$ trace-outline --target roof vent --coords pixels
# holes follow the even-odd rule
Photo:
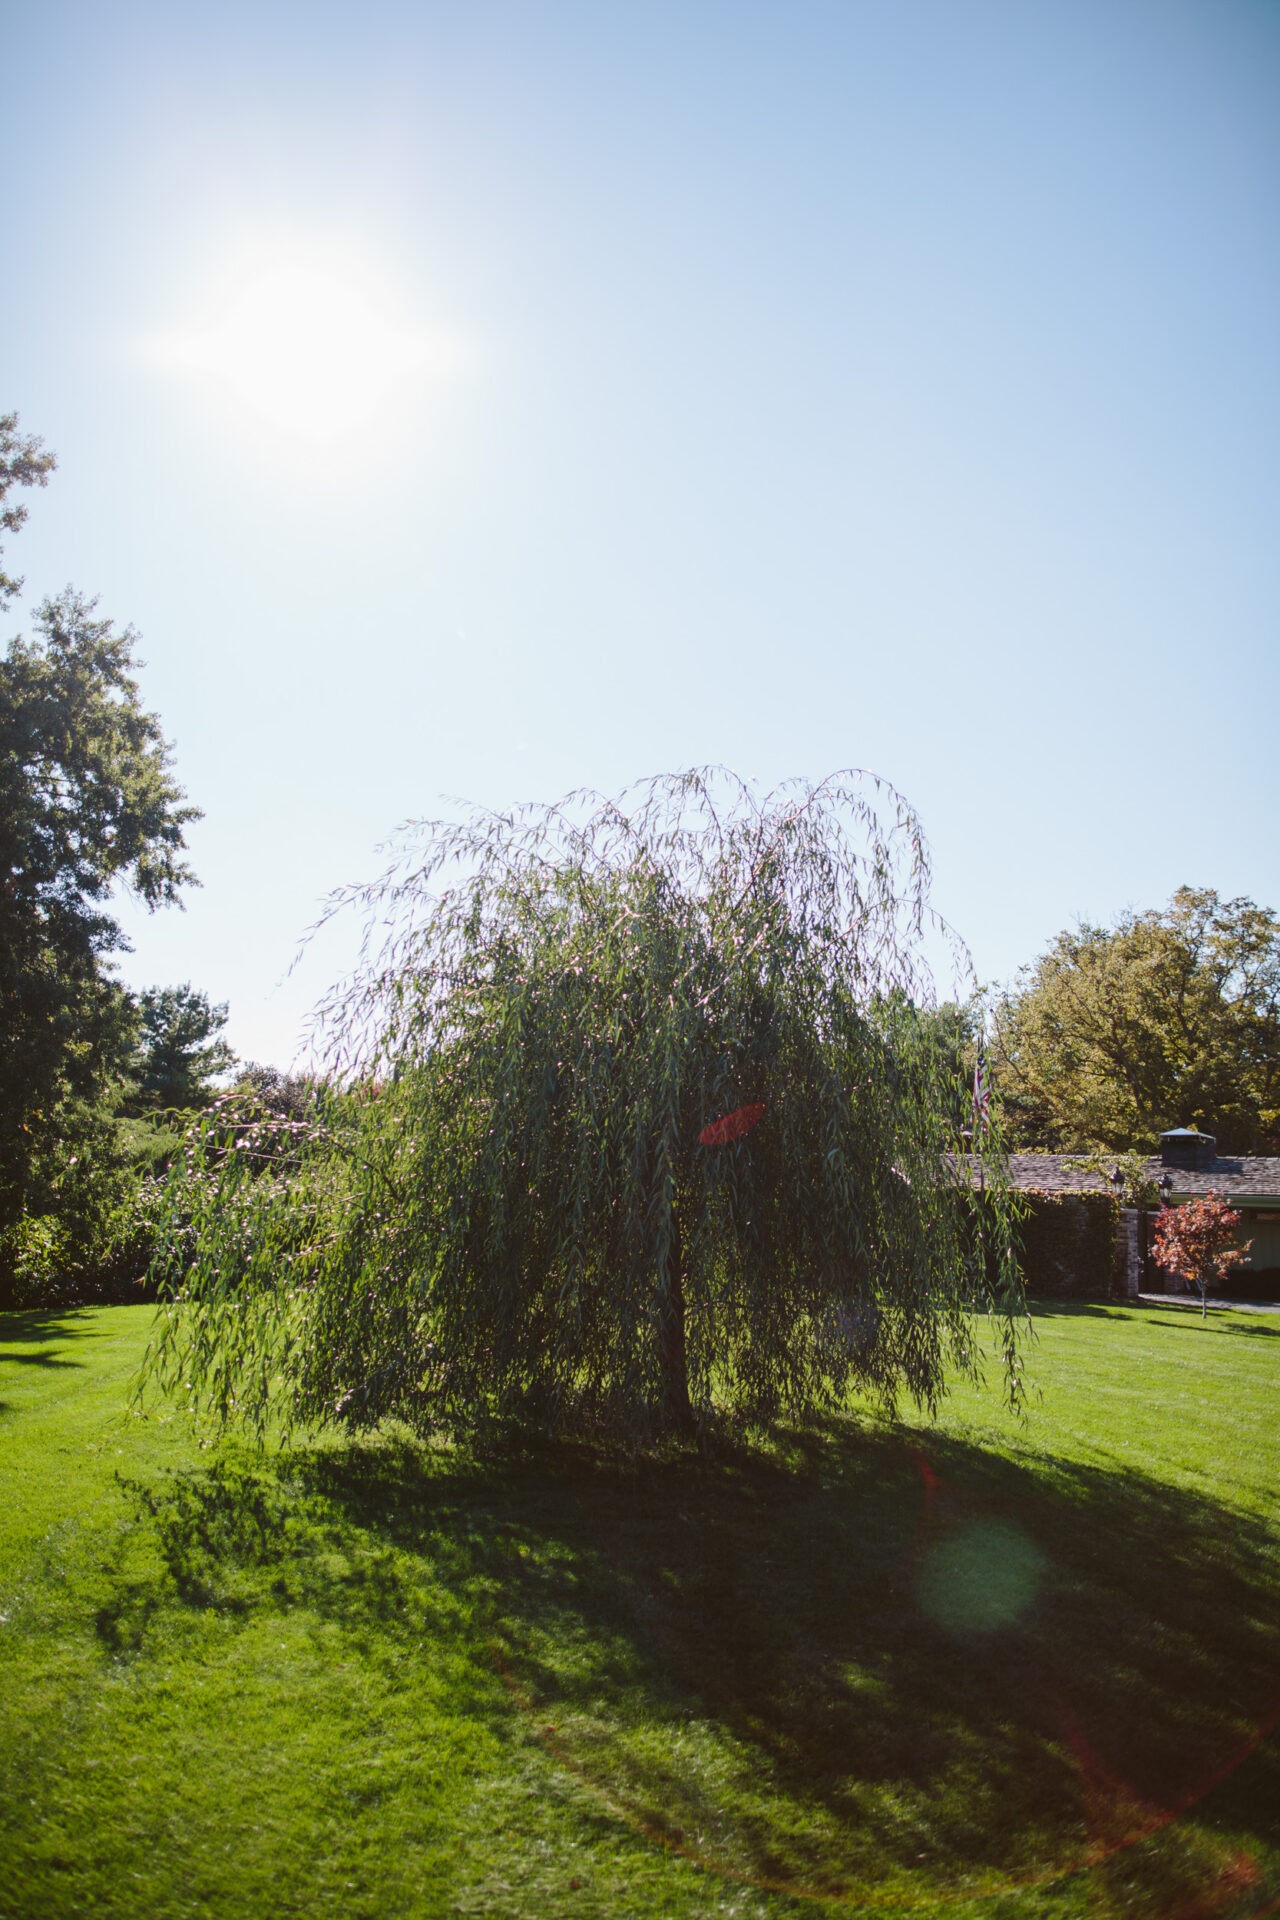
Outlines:
[[[1206,1171],[1212,1169],[1216,1158],[1216,1138],[1191,1128],[1175,1128],[1160,1134],[1161,1163],[1164,1167],[1192,1171]]]

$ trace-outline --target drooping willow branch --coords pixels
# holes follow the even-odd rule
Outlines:
[[[154,1364],[217,1410],[263,1421],[276,1402],[295,1420],[369,1424],[388,1415],[457,1432],[504,1424],[601,1436],[629,1446],[699,1430],[720,1413],[760,1421],[838,1406],[854,1388],[935,1405],[948,1361],[974,1366],[970,1308],[980,1299],[1000,1309],[1007,1386],[1018,1393],[1013,1209],[994,1136],[978,1141],[982,1177],[971,1182],[959,1153],[954,1053],[941,1044],[920,938],[930,921],[928,854],[916,814],[892,787],[852,773],[764,794],[718,770],[653,780],[615,801],[579,794],[556,806],[426,823],[407,833],[379,881],[335,896],[330,910],[365,914],[361,965],[317,1013],[332,1082],[327,1118],[286,1176],[252,1174],[239,1150],[196,1139],[175,1182],[170,1301]],[[716,1129],[720,1117],[760,1109],[749,1132]]]

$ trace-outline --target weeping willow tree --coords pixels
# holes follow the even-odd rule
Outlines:
[[[1017,1394],[1019,1286],[1010,1238],[1011,1203],[989,1135],[970,1159],[956,1129],[955,1047],[942,1046],[920,948],[928,917],[928,858],[916,815],[893,789],[853,773],[760,795],[725,772],[695,772],[651,782],[613,802],[579,795],[557,806],[418,827],[380,880],[330,903],[367,915],[361,965],[317,1016],[334,1089],[316,1122],[295,1128],[285,1153],[257,1120],[216,1112],[201,1123],[174,1178],[153,1373],[221,1417],[364,1426],[395,1415],[421,1431],[472,1432],[493,1424],[599,1436],[631,1446],[699,1433],[717,1412],[751,1421],[812,1415],[863,1387],[890,1406],[903,1391],[932,1409],[949,1362],[976,1370],[972,1306],[992,1309],[1010,1393]]]

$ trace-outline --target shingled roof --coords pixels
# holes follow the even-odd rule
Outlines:
[[[1173,1180],[1172,1199],[1179,1200],[1214,1192],[1236,1201],[1280,1202],[1280,1158],[1255,1156],[1215,1157],[1207,1166],[1196,1170],[1167,1167],[1158,1156],[1145,1161],[1148,1176],[1157,1184],[1166,1173]],[[1009,1164],[1012,1184],[1022,1191],[1052,1193],[1110,1190],[1108,1179],[1072,1164],[1079,1156],[1039,1153],[1011,1154]]]

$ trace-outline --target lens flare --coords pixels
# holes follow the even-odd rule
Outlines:
[[[700,1144],[707,1146],[718,1146],[727,1144],[751,1131],[761,1120],[766,1110],[764,1102],[749,1104],[737,1109],[705,1127],[698,1136]]]
[[[916,1573],[917,1598],[924,1613],[947,1631],[958,1634],[987,1633],[1013,1625],[1034,1604],[1045,1569],[1044,1554],[1017,1526],[1000,1520],[977,1520],[947,1533],[926,1549]]]

